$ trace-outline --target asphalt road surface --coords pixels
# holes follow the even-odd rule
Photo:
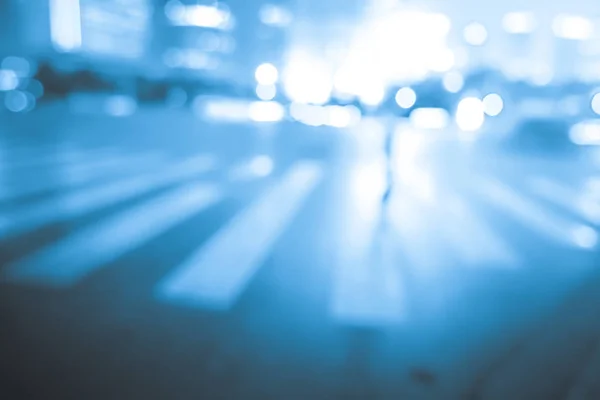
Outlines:
[[[536,159],[469,146],[405,127],[399,128],[395,141],[393,190],[387,202],[381,201],[387,188],[382,128],[375,120],[350,128],[309,127],[289,122],[259,124],[212,122],[194,116],[190,111],[141,108],[133,115],[120,118],[91,113],[71,113],[59,105],[48,105],[26,116],[0,116],[0,399],[253,399],[600,399],[600,257],[597,233],[600,225],[600,162],[592,152],[572,159]]]

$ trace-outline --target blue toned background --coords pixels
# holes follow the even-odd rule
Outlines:
[[[600,5],[597,1],[353,0],[0,0],[0,399],[536,399],[600,400]]]

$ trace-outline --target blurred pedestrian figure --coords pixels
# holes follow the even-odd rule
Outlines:
[[[394,188],[394,165],[393,167],[394,159],[394,136],[395,132],[394,125],[395,120],[393,116],[386,116],[384,120],[385,124],[384,151],[385,161],[386,187],[382,197],[382,202],[384,209],[388,204]]]

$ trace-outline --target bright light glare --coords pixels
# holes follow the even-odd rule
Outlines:
[[[271,174],[274,169],[274,162],[272,158],[264,155],[255,157],[251,160],[248,166],[249,172],[253,175],[259,177],[265,177]]]
[[[277,122],[282,120],[285,116],[285,109],[280,103],[271,101],[267,102],[259,101],[261,102],[252,102],[248,109],[248,115],[251,120],[257,122]]]
[[[574,243],[578,246],[585,249],[591,249],[595,247],[598,243],[598,236],[597,232],[593,229],[587,226],[582,225],[574,229],[571,233],[571,237]]]
[[[464,80],[463,76],[460,72],[454,71],[448,73],[444,75],[443,80],[443,85],[446,90],[451,93],[457,93],[461,91],[464,85]]]
[[[331,106],[327,107],[328,115],[328,119],[327,124],[332,127],[343,128],[348,127],[352,122],[353,116],[350,109],[346,107],[338,106]]]
[[[483,102],[484,112],[489,116],[494,117],[500,114],[504,107],[504,103],[502,98],[499,94],[491,93],[484,97]]]
[[[485,120],[484,107],[483,103],[480,99],[473,97],[468,97],[461,100],[458,105],[455,118],[459,129],[465,132],[474,132],[481,128]]]
[[[49,6],[50,8],[50,31],[52,43],[56,50],[63,52],[67,52],[76,50],[80,48],[82,44],[81,21],[80,4],[79,0],[50,0]]]
[[[278,70],[273,64],[269,63],[263,63],[256,68],[255,75],[256,80],[259,84],[266,85],[272,85],[278,82],[279,76]]]
[[[600,121],[596,120],[590,120],[581,122],[573,126],[570,131],[569,136],[571,140],[574,144],[585,146],[595,145],[596,146],[600,146]]]
[[[233,25],[233,20],[229,11],[215,6],[201,5],[186,5],[177,0],[170,0],[165,6],[165,14],[172,24],[178,26],[192,26],[219,29],[231,29]]]
[[[473,46],[480,46],[484,44],[487,40],[488,36],[488,32],[484,25],[480,23],[476,22],[472,22],[465,27],[463,31],[463,36],[466,42],[467,43]]]
[[[408,109],[414,106],[417,100],[417,96],[415,92],[411,87],[405,87],[398,90],[395,97],[396,102],[400,108]]]
[[[15,72],[11,70],[0,70],[0,91],[9,91],[13,90],[17,88],[19,83],[19,80]]]
[[[419,108],[412,111],[409,118],[411,123],[415,128],[420,129],[438,130],[446,128],[449,124],[450,116],[446,110],[439,108]]]
[[[361,34],[356,36],[350,47],[347,57],[340,67],[340,74],[336,76],[336,89],[344,93],[357,95],[368,90],[368,86],[374,81],[385,86],[391,83],[417,81],[425,78],[430,71],[445,72],[455,64],[455,54],[448,48],[447,38],[451,25],[450,19],[445,14],[403,10],[386,14],[368,21],[360,30]]]
[[[416,132],[412,130],[405,130],[401,127],[397,127],[395,131],[396,138],[394,147],[395,161],[395,173],[399,179],[413,195],[417,196],[421,200],[431,203],[435,201],[436,193],[435,182],[431,174],[422,164],[423,155],[427,148],[427,137],[420,132]]]
[[[286,9],[280,6],[271,4],[265,4],[260,8],[259,13],[259,17],[262,23],[266,25],[283,28],[290,25],[293,20],[292,14]]]
[[[595,113],[598,115],[600,115],[600,93],[596,93],[593,97],[591,103],[591,107],[594,113]],[[0,89],[1,91],[1,87]]]
[[[502,22],[503,29],[508,33],[513,34],[527,34],[533,32],[536,27],[536,22],[533,13],[529,12],[512,12],[504,15]]]
[[[314,105],[299,103],[292,103],[290,107],[290,113],[291,117],[300,122],[307,125],[316,127],[326,125],[328,121],[328,115],[325,107]]]
[[[455,55],[453,51],[447,48],[445,49],[441,49],[435,52],[432,52],[428,65],[428,67],[431,71],[438,72],[446,72],[452,69],[455,65]]]
[[[295,54],[291,56],[283,76],[284,89],[289,98],[294,102],[309,104],[323,104],[329,101],[331,95],[333,83],[330,71],[324,63],[301,54]]]
[[[379,105],[384,100],[385,96],[385,89],[383,85],[379,84],[374,84],[366,86],[359,94],[360,101],[367,106],[371,106],[375,107]]]
[[[247,102],[239,100],[212,98],[206,98],[199,96],[194,99],[193,106],[194,112],[198,115],[216,121],[241,122],[246,122],[249,117],[249,107]]]
[[[375,160],[368,163],[360,163],[351,170],[351,199],[355,204],[355,216],[366,222],[372,222],[376,220],[378,213],[378,209],[377,205],[381,195],[386,188],[385,170],[384,166],[379,160]]]
[[[290,116],[297,121],[310,126],[321,126],[326,125],[338,128],[343,128],[353,126],[359,123],[361,119],[361,113],[359,109],[354,106],[323,106],[294,103],[290,107]]]
[[[557,37],[574,40],[586,40],[590,38],[594,31],[593,23],[587,18],[580,16],[562,14],[555,17],[552,27],[554,33]]]
[[[258,84],[256,88],[256,92],[257,96],[260,100],[267,101],[273,100],[275,97],[277,93],[277,89],[275,85],[273,84]]]

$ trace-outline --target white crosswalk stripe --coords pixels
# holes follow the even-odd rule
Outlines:
[[[22,154],[18,161],[7,161],[0,159],[0,171],[10,171],[18,169],[40,168],[41,167],[61,165],[75,165],[90,159],[117,155],[117,150],[106,148],[99,148],[101,149],[81,150],[71,150],[54,152],[51,148],[40,154],[34,151],[31,155]]]
[[[265,260],[279,237],[292,221],[306,199],[322,178],[322,168],[319,164],[304,162],[295,166],[270,188],[256,201],[215,234],[207,243],[203,245],[172,273],[159,283],[156,289],[157,297],[168,301],[217,309],[227,309],[231,307]]]
[[[195,214],[218,202],[222,195],[215,186],[196,184],[190,185],[171,191],[163,196],[156,198],[87,227],[41,250],[10,266],[3,274],[4,278],[11,281],[26,282],[61,287],[73,285],[99,267],[116,259],[129,251],[133,250]]]
[[[144,168],[146,168],[160,164],[164,161],[164,157],[157,154],[149,154],[145,155],[125,156],[116,156],[92,160],[73,165],[68,165],[57,169],[54,179],[38,180],[32,181],[26,184],[21,184],[17,187],[11,187],[6,185],[0,189],[0,201],[6,201],[33,195],[49,190],[57,188],[62,189],[82,185],[118,172],[121,173],[137,172]]]
[[[393,232],[385,227],[383,223],[381,197],[384,189],[380,182],[375,182],[370,174],[376,166],[367,165],[351,171],[350,193],[345,193],[342,204],[337,211],[341,227],[335,246],[336,251],[332,297],[330,303],[332,314],[337,321],[347,325],[368,325],[373,326],[401,322],[405,316],[404,289],[399,270],[402,266],[395,262],[393,249],[395,245]]]
[[[8,236],[27,232],[53,222],[84,215],[98,209],[130,199],[166,185],[182,180],[193,178],[214,168],[215,162],[211,157],[199,156],[160,171],[148,173],[80,190],[43,201],[16,213],[12,212],[4,215],[0,214],[0,238]]]
[[[557,214],[542,208],[539,204],[490,177],[486,179],[479,179],[476,187],[480,195],[484,197],[489,202],[508,211],[515,216],[540,235],[544,236],[568,246],[579,247],[587,249],[596,248],[597,240],[595,232],[592,228],[579,224]]]
[[[530,181],[530,186],[534,193],[549,201],[575,213],[580,217],[593,224],[600,224],[600,200],[596,198],[591,194],[584,191],[577,191],[573,189],[546,178],[535,178]]]

